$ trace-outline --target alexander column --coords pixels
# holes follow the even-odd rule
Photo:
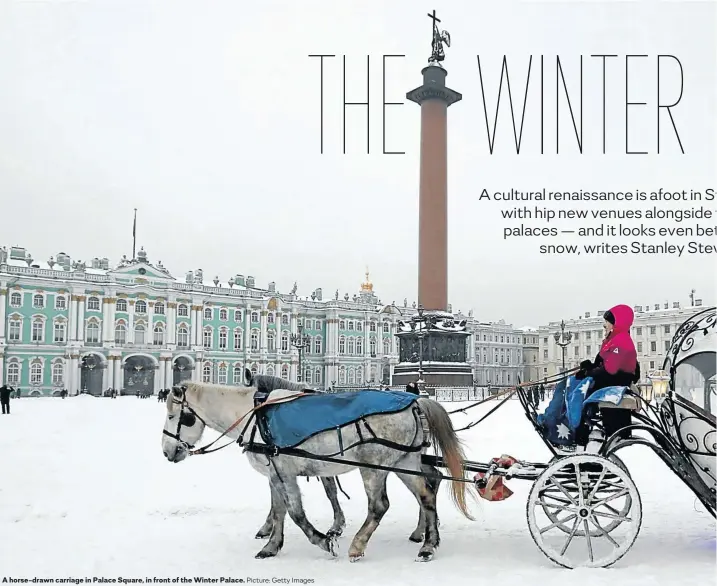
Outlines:
[[[469,336],[464,322],[456,323],[452,314],[448,312],[447,265],[447,110],[449,106],[461,100],[463,95],[445,86],[447,71],[440,63],[445,59],[444,44],[450,48],[450,34],[439,29],[435,10],[427,16],[432,19],[432,52],[427,66],[422,69],[423,85],[405,94],[407,99],[421,105],[420,177],[419,192],[418,310],[409,323],[401,323],[398,335],[400,342],[400,361],[394,370],[393,384],[402,385],[416,380],[420,386],[471,386],[473,379],[466,355],[466,342]]]

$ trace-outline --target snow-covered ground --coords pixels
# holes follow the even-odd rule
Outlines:
[[[182,578],[207,577],[312,579],[314,584],[412,584],[490,583],[502,586],[548,583],[552,586],[713,584],[716,570],[714,521],[677,477],[647,449],[639,447],[621,453],[641,493],[643,505],[643,528],[632,550],[611,569],[564,570],[553,565],[535,546],[526,528],[525,507],[529,483],[511,480],[514,496],[501,503],[482,502],[473,506],[478,521],[470,522],[456,513],[443,487],[439,505],[442,543],[433,562],[426,564],[413,562],[419,546],[407,540],[417,520],[417,504],[395,477],[389,479],[390,510],[370,542],[365,559],[351,565],[345,555],[351,538],[364,520],[366,500],[357,471],[340,479],[351,500],[341,497],[348,524],[337,559],[311,545],[288,518],[285,545],[277,559],[254,560],[263,543],[253,538],[269,510],[268,482],[251,469],[237,447],[171,465],[162,456],[161,437],[165,406],[151,399],[120,398],[116,400],[83,397],[66,399],[24,399],[13,401],[11,416],[0,416],[0,576],[68,578]],[[464,436],[471,458],[485,461],[504,452],[525,460],[546,461],[548,452],[514,402],[510,403]],[[326,529],[331,524],[331,510],[319,482],[302,483],[307,513],[318,528]],[[455,415],[456,424],[466,424],[489,406],[482,406],[464,415]]]

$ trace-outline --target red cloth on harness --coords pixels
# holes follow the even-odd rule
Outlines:
[[[493,475],[488,481],[485,488],[478,488],[479,495],[486,500],[491,501],[501,501],[510,497],[513,493],[504,483],[502,476]],[[503,455],[501,457],[492,459],[490,464],[496,463],[502,468],[509,468],[519,461],[511,456]],[[474,480],[480,480],[485,477],[485,473],[478,473],[474,476]]]

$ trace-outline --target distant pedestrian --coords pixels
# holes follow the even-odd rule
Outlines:
[[[544,401],[545,397],[545,388],[544,384],[541,383],[541,384],[539,388],[540,402]]]
[[[0,388],[0,404],[2,408],[2,414],[10,414],[10,399],[12,391],[11,388],[4,384]]]
[[[419,389],[416,382],[409,382],[406,386],[406,387],[405,391],[411,393],[415,395],[419,395],[420,393]]]
[[[21,396],[21,390],[22,389],[18,388],[16,389],[15,390],[15,397],[19,399]]]

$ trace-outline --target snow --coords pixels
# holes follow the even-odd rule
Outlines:
[[[253,556],[264,543],[253,538],[268,512],[269,497],[266,479],[252,470],[236,446],[177,464],[167,463],[160,448],[165,406],[152,400],[79,397],[63,400],[50,398],[13,400],[11,415],[0,417],[0,576],[57,578],[82,577],[164,578],[185,577],[281,578],[312,578],[315,584],[373,584],[490,583],[502,586],[545,584],[552,586],[632,585],[713,584],[715,573],[715,523],[685,485],[646,448],[636,447],[621,453],[642,495],[644,525],[632,550],[610,570],[567,570],[556,567],[537,550],[527,530],[525,507],[529,482],[508,481],[515,494],[504,502],[474,504],[475,523],[463,518],[454,509],[443,486],[439,501],[442,543],[434,560],[427,564],[413,562],[419,546],[407,540],[417,520],[417,505],[395,477],[389,477],[390,510],[370,542],[365,559],[351,565],[345,557],[350,540],[363,521],[366,501],[357,471],[340,478],[352,500],[341,497],[348,524],[336,559],[311,545],[288,518],[284,548],[278,558],[256,561]],[[484,461],[505,453],[526,460],[545,461],[550,455],[521,412],[518,403],[511,401],[464,436],[471,458]],[[301,482],[307,514],[320,530],[331,524],[331,509],[318,481]],[[456,425],[465,425],[492,407],[491,403],[455,416]]]

